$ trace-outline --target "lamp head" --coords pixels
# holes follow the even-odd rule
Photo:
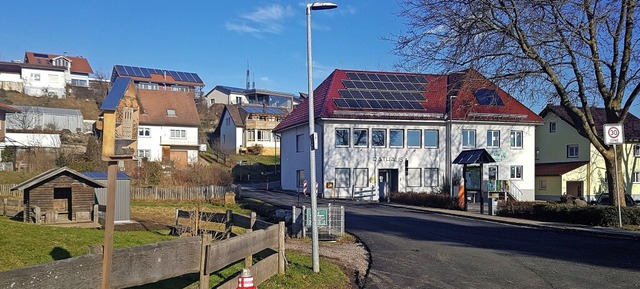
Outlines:
[[[313,3],[307,4],[307,8],[311,10],[324,10],[337,8],[337,4],[336,4],[329,2],[315,2]]]

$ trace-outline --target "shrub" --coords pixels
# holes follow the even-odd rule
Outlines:
[[[557,222],[580,224],[592,226],[617,226],[619,221],[617,207],[609,206],[578,206],[571,204],[561,204],[534,202],[505,202],[502,206],[497,215],[503,216],[529,219],[542,221]],[[631,225],[640,225],[640,207],[634,207],[628,208],[624,207],[622,213],[622,219],[623,223]]]
[[[402,193],[400,192],[390,193],[390,199],[392,202],[410,205],[428,207],[451,209],[461,209],[458,205],[456,199],[447,194],[434,194],[424,193],[406,192]]]

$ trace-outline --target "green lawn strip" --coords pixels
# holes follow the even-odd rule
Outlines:
[[[156,207],[179,208],[185,210],[194,210],[199,204],[201,211],[214,212],[224,212],[227,210],[231,210],[235,213],[246,215],[250,215],[251,211],[243,208],[236,204],[231,204],[227,205],[215,203],[200,202],[194,201],[153,201],[135,200],[131,200],[131,207]]]
[[[104,230],[80,228],[66,228],[24,223],[12,220],[7,217],[0,217],[0,228],[4,228],[0,238],[0,271],[10,270],[22,267],[51,262],[56,260],[88,254],[90,245],[103,245]],[[138,231],[122,232],[118,231],[114,233],[114,248],[120,248],[139,246],[173,239],[176,237],[168,236],[168,231],[163,230],[159,231]]]

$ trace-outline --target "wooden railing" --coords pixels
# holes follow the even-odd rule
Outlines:
[[[255,229],[266,224],[262,222],[253,222],[251,217],[232,213],[232,226],[247,225],[245,234],[217,242],[212,242],[210,234],[181,238],[174,240],[136,247],[115,250],[113,255],[111,280],[113,288],[123,288],[147,284],[191,273],[200,273],[199,288],[209,288],[209,275],[218,271],[238,261],[245,260],[245,267],[250,269],[257,286],[274,275],[284,273],[285,235],[285,226],[284,222],[261,229]],[[35,266],[8,271],[0,272],[0,288],[99,288],[101,281],[102,254],[90,254]],[[252,265],[253,255],[266,249],[271,249],[274,253]],[[236,288],[237,281],[234,277],[222,284],[216,285],[216,288]]]

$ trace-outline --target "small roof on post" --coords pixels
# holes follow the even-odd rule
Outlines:
[[[462,164],[464,165],[475,164],[494,163],[495,161],[491,155],[484,149],[476,149],[472,150],[464,150],[457,156],[453,162],[453,164]]]

